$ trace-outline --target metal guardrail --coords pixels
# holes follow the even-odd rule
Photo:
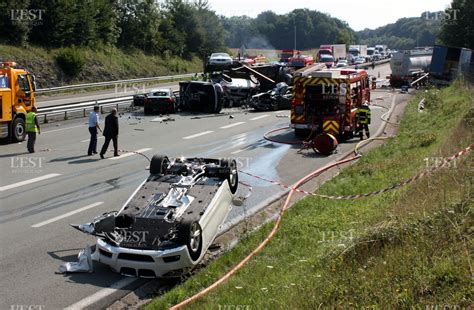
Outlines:
[[[48,123],[48,116],[59,115],[64,115],[64,120],[68,119],[68,113],[83,111],[83,117],[86,117],[86,110],[92,110],[94,106],[99,106],[102,114],[103,112],[103,107],[110,107],[114,106],[118,109],[120,105],[128,104],[129,106],[134,96],[127,96],[125,97],[114,98],[92,101],[88,101],[73,103],[62,105],[58,105],[50,107],[38,108],[38,116],[44,117],[44,123]]]
[[[127,105],[131,106],[134,96],[125,96],[123,97],[113,98],[91,101],[86,101],[46,107],[38,108],[37,116],[43,117],[44,123],[48,123],[48,116],[60,115],[64,115],[64,119],[67,120],[68,118],[68,113],[83,111],[83,117],[85,117],[88,110],[92,111],[94,106],[99,106],[101,113],[104,113],[103,108],[108,107],[114,107],[118,110],[120,105]],[[173,91],[174,95],[179,99],[179,91]]]
[[[59,91],[68,90],[83,89],[95,87],[108,86],[118,85],[126,83],[138,83],[150,81],[160,81],[180,79],[188,78],[192,77],[195,73],[190,73],[188,74],[174,75],[170,76],[152,77],[123,80],[109,81],[105,82],[89,83],[63,86],[47,88],[37,89],[36,92],[37,94]]]

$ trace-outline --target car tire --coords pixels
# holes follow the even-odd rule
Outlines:
[[[238,188],[239,181],[238,176],[238,171],[237,164],[235,160],[222,160],[221,162],[221,166],[225,168],[230,168],[230,172],[226,177],[230,190],[232,194],[235,194]]]
[[[168,166],[169,164],[169,160],[167,156],[161,155],[154,155],[151,160],[150,165],[150,174],[155,175],[161,174],[165,174]]]
[[[20,142],[25,140],[26,132],[25,122],[23,118],[19,117],[16,117],[13,122],[11,127],[12,133],[12,138],[13,142]]]
[[[200,257],[202,250],[202,229],[198,221],[194,220],[185,220],[178,226],[178,241],[179,243],[187,246],[191,258],[194,262]]]

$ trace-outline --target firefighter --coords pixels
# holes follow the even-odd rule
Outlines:
[[[365,130],[366,136],[368,138],[370,138],[369,125],[371,121],[371,111],[370,109],[367,101],[365,101],[363,105],[356,111],[356,118],[358,125],[359,130],[359,134],[361,141],[363,138],[363,130]]]
[[[34,105],[29,113],[27,113],[26,118],[26,132],[28,136],[27,147],[29,153],[35,153],[34,149],[36,138],[36,133],[40,134],[40,128],[38,120],[36,115],[37,109]]]

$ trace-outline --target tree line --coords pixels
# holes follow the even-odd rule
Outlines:
[[[322,44],[329,44],[333,43],[348,44],[355,43],[357,39],[355,32],[349,27],[347,23],[338,19],[317,11],[305,9],[296,9],[289,13],[281,15],[279,15],[271,11],[266,11],[259,14],[256,18],[252,18],[245,16],[237,16],[226,18],[221,17],[222,24],[229,34],[226,39],[227,46],[236,48],[244,45],[249,48],[264,48],[289,49],[294,47],[296,38],[296,49],[302,50],[314,48],[318,47]]]
[[[373,30],[367,29],[357,32],[361,44],[366,44],[370,46],[373,46],[377,44],[387,44],[391,49],[404,50],[411,49],[417,46],[433,46],[435,43],[440,31],[441,26],[440,19],[432,18],[436,13],[425,12],[420,17],[402,18],[393,23],[380,27]]]
[[[17,0],[0,3],[0,40],[5,43],[19,45],[32,44],[48,48],[66,47],[70,46],[96,48],[117,47],[123,49],[138,49],[150,54],[169,54],[188,58],[194,55],[203,56],[213,51],[225,48],[225,31],[218,16],[209,7],[206,0],[197,0],[192,2],[181,0],[166,0],[161,3],[151,0],[85,0],[81,1],[63,0]]]
[[[351,44],[358,43],[365,43],[369,45],[386,44],[391,48],[400,49],[408,49],[417,46],[432,45],[436,42],[473,48],[474,32],[471,20],[474,15],[474,1],[453,0],[452,6],[443,13],[424,13],[421,17],[403,18],[394,23],[372,30],[367,29],[356,32],[345,22],[321,12],[305,9],[296,9],[289,13],[280,15],[270,11],[261,12],[255,19],[245,16],[223,17],[211,10],[207,0],[163,0],[159,2],[155,0],[17,0],[0,2],[0,41],[9,44],[21,45],[32,44],[48,48],[68,47],[72,46],[105,49],[115,47],[126,50],[139,49],[149,54],[162,55],[173,55],[186,58],[194,56],[204,57],[215,51],[222,51],[228,47],[267,48],[284,49],[293,48],[296,41],[296,48],[301,50],[315,48],[322,44],[339,43]]]

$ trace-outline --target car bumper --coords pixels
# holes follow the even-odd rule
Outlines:
[[[96,250],[93,255],[93,259],[111,267],[112,270],[126,276],[132,276],[145,278],[149,278],[179,276],[194,266],[194,264],[185,245],[170,249],[162,250],[144,250],[118,247],[108,244],[102,239],[98,239]]]

